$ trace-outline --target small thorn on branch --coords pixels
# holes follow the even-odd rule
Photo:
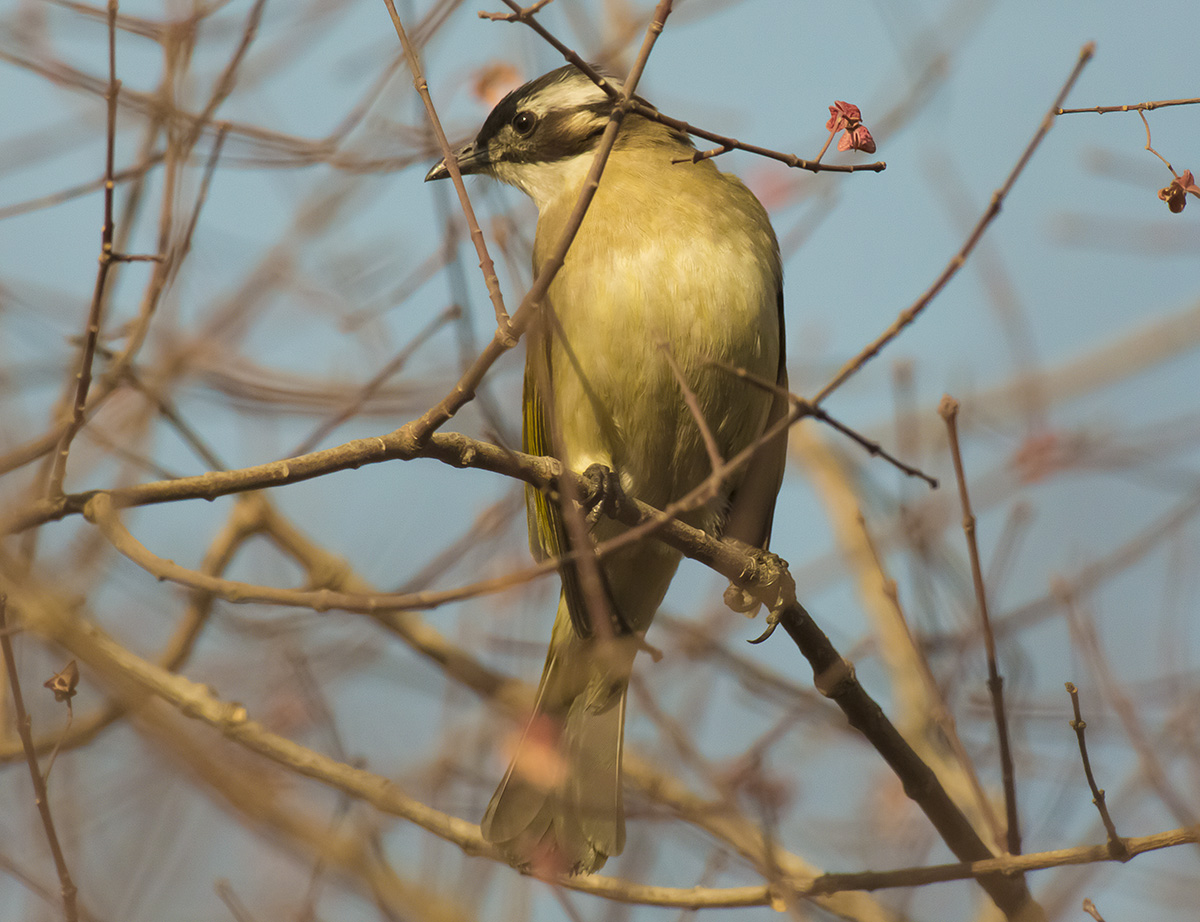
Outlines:
[[[691,157],[673,159],[671,164],[676,165],[688,163],[696,164],[704,160],[711,159],[729,152],[734,149],[731,145],[723,144],[721,146],[702,151],[695,151]]]

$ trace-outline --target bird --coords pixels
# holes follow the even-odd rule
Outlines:
[[[526,337],[523,413],[523,451],[557,458],[564,466],[660,509],[692,491],[714,472],[705,430],[723,461],[760,442],[748,465],[723,481],[707,503],[678,517],[712,535],[766,549],[784,467],[787,435],[763,436],[787,411],[781,258],[767,210],[740,180],[697,154],[689,135],[655,118],[656,111],[638,97],[643,106],[625,114],[593,201]],[[572,874],[591,874],[623,850],[626,834],[621,772],[627,690],[634,658],[680,562],[680,552],[649,536],[600,557],[589,585],[581,564],[559,565],[563,586],[532,716],[480,824],[483,835],[517,868]],[[461,174],[490,177],[527,193],[539,210],[533,246],[533,273],[543,270],[574,208],[616,100],[583,71],[570,63],[520,86],[495,105],[473,140],[454,153]],[[574,550],[582,521],[596,543],[620,535],[626,528],[605,515],[583,517],[562,505],[572,500],[527,487],[526,504],[531,549],[537,559],[556,559]],[[450,176],[445,158],[428,171],[426,182]],[[610,87],[621,90],[620,80],[604,75]]]

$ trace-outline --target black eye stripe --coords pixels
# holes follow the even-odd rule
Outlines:
[[[538,99],[538,92],[526,92],[536,84],[509,94],[494,108],[485,121],[477,135],[477,142],[485,145],[508,125],[516,128],[515,121],[523,112],[534,116],[536,122],[543,122],[556,117],[564,117],[568,110],[554,109],[542,113],[540,118],[530,108],[524,108],[529,102]],[[611,101],[602,98],[596,102],[569,110],[577,114],[584,113],[606,118],[611,110]]]
[[[602,134],[607,121],[598,121],[581,135],[578,120],[580,110],[554,110],[545,114],[537,123],[536,135],[525,136],[531,143],[521,144],[502,154],[502,159],[510,162],[523,163],[551,162],[576,156],[594,148],[597,138]]]

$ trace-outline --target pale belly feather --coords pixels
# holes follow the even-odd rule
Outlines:
[[[762,431],[771,396],[712,365],[713,361],[745,369],[771,382],[777,376],[779,351],[774,242],[768,235],[747,235],[736,215],[722,227],[697,228],[698,233],[680,233],[696,221],[685,196],[666,194],[660,200],[675,203],[671,210],[649,203],[625,202],[625,222],[585,222],[550,293],[561,336],[552,334],[553,401],[569,466],[579,471],[596,462],[617,470],[628,493],[659,507],[689,492],[712,471],[696,415],[686,406],[682,388],[664,353],[665,343],[690,388],[724,459],[741,450]],[[707,175],[722,192],[750,196],[739,184],[729,190],[726,178],[713,171]],[[610,197],[620,194],[619,183],[600,189]],[[599,195],[593,208],[608,204]]]

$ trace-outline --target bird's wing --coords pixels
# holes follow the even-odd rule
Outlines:
[[[531,549],[535,557],[540,560],[559,558],[570,552],[571,544],[564,523],[560,499],[527,484],[526,491],[527,522]],[[542,394],[541,382],[550,380],[548,337],[542,358],[544,375],[535,360],[527,361],[524,383],[523,418],[523,449],[528,455],[554,456],[548,414]],[[593,634],[593,626],[589,617],[589,610],[575,563],[564,563],[560,568],[563,593],[572,624],[579,637],[587,638]],[[602,580],[611,605],[611,592],[601,570]],[[542,345],[532,338],[527,348],[534,350]]]
[[[750,460],[740,484],[731,496],[729,513],[721,536],[738,540],[755,547],[766,549],[770,538],[777,494],[783,478],[786,461],[787,435],[786,431],[761,446]],[[781,390],[774,395],[764,430],[774,427],[788,412],[786,359],[783,293],[780,286],[777,295],[779,338],[779,361],[777,373],[777,383]]]
[[[530,547],[535,559],[540,561],[561,556],[566,551],[567,541],[560,508],[545,492],[531,485],[526,485],[527,521]],[[538,371],[532,355],[526,364],[524,380],[523,413],[523,450],[526,454],[542,456],[551,454],[549,427],[545,408],[537,381]],[[528,348],[532,350],[537,346],[531,341]]]

